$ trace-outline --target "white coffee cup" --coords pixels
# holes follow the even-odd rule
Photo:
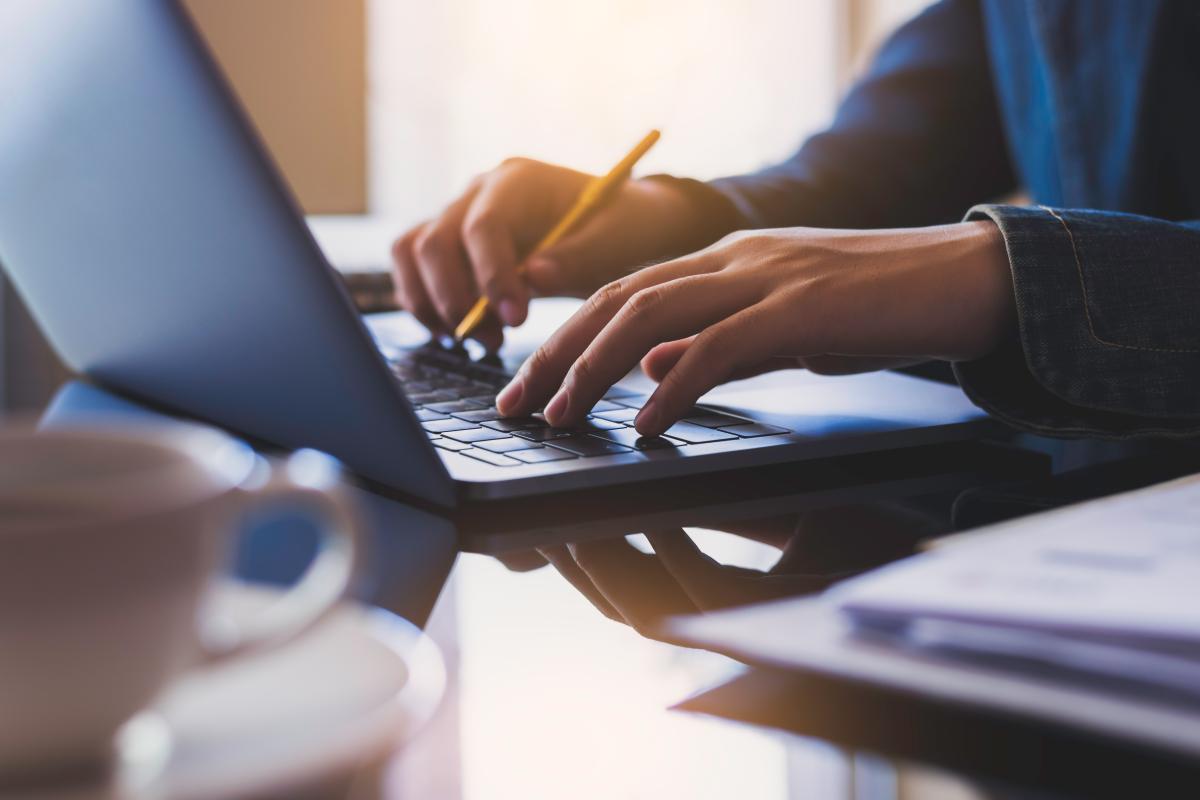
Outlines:
[[[304,450],[274,468],[237,441],[208,428],[183,425],[113,429],[11,430],[0,432],[0,776],[26,776],[102,764],[112,758],[115,733],[171,680],[188,669],[284,643],[314,624],[343,597],[354,576],[360,531],[350,508],[336,491],[336,464],[323,455]],[[206,607],[206,591],[220,574],[242,514],[261,505],[301,506],[323,521],[323,547],[299,582],[249,628],[234,630]]]

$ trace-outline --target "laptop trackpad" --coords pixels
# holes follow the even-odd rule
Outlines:
[[[820,376],[801,370],[785,370],[725,385],[705,395],[701,400],[703,404],[791,429],[802,436],[824,436],[868,433],[960,423],[985,417],[984,413],[973,405],[957,387],[890,372],[880,372],[838,377]]]

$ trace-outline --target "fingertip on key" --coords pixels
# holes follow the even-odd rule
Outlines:
[[[567,411],[568,405],[568,395],[567,391],[564,387],[555,395],[547,405],[543,413],[548,422],[556,426],[562,426],[565,422],[564,417]]]
[[[506,415],[513,415],[517,410],[523,396],[524,391],[521,378],[515,378],[496,396],[496,406],[499,411]]]
[[[660,435],[663,431],[660,427],[660,415],[654,398],[651,398],[643,407],[635,419],[635,429],[644,436],[650,437]]]

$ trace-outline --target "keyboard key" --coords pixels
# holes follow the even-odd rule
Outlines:
[[[451,431],[472,429],[478,427],[475,423],[453,418],[441,419],[422,423],[422,427],[428,432],[437,433],[442,433]]]
[[[541,427],[520,429],[512,431],[514,435],[534,441],[542,442],[571,436],[576,432],[571,429],[557,428],[546,426]]]
[[[508,438],[506,433],[485,428],[480,427],[468,430],[447,432],[444,436],[457,441],[471,443],[490,440]]]
[[[619,429],[595,432],[591,435],[612,441],[622,445],[641,450],[658,449],[683,446],[683,442],[662,437],[643,437],[633,428],[623,427]]]
[[[441,403],[456,400],[458,395],[445,391],[432,391],[434,392],[416,393],[412,393],[407,395],[410,402],[416,405],[425,405],[433,403]]]
[[[582,457],[588,457],[609,455],[632,452],[630,448],[620,445],[616,443],[591,436],[573,436],[568,438],[555,439],[545,442],[548,446],[564,450]]]
[[[498,467],[517,466],[523,462],[514,459],[502,454],[493,453],[488,451],[475,448],[460,451],[461,454]]]
[[[630,423],[635,420],[638,413],[638,409],[628,408],[621,408],[615,410],[592,414],[595,418],[621,423]]]
[[[520,418],[506,418],[483,421],[481,424],[486,427],[496,430],[510,432],[533,427],[544,427],[544,423],[531,417],[522,417]]]
[[[737,439],[736,435],[728,433],[715,429],[711,429],[685,422],[679,422],[667,429],[664,434],[688,443],[704,443]]]
[[[493,452],[506,453],[512,451],[530,449],[538,449],[544,447],[541,444],[517,437],[509,437],[511,438],[486,441],[481,441],[476,443],[477,447]]]
[[[616,403],[605,400],[601,400],[596,403],[591,410],[591,413],[594,414],[606,411],[613,411],[624,407]]]
[[[619,400],[623,398],[638,397],[638,393],[632,391],[618,386],[615,386],[610,388],[608,392],[603,397],[604,400]]]
[[[426,404],[426,408],[439,413],[452,414],[474,410],[483,409],[482,404],[475,403],[463,400],[454,400],[456,401]]]
[[[454,441],[444,437],[440,437],[433,441],[434,446],[449,451],[455,452],[471,448],[470,444]]]
[[[729,433],[733,433],[744,438],[785,434],[791,433],[789,429],[758,423],[745,424],[721,427],[721,430]]]
[[[417,409],[415,413],[418,419],[423,422],[448,419],[448,415],[441,414],[421,408],[423,409]]]
[[[716,412],[706,412],[698,409],[699,413],[684,417],[684,422],[709,428],[724,428],[729,426],[749,424],[753,421],[743,418]]]
[[[510,453],[511,457],[518,459],[526,463],[542,463],[577,458],[574,454],[551,448],[541,448],[537,449],[521,450]]]
[[[475,410],[466,410],[459,412],[454,412],[454,416],[461,420],[465,420],[477,423],[499,419],[503,416],[495,407]]]
[[[616,398],[615,402],[620,405],[628,408],[641,409],[649,399],[649,395],[643,394],[629,394],[624,396]]]
[[[594,431],[619,429],[625,427],[624,423],[614,422],[596,417],[589,417],[585,423],[581,426],[583,430]]]
[[[488,394],[474,394],[462,397],[461,399],[482,404],[490,407],[495,405],[495,400],[496,396],[493,392]],[[472,393],[477,389],[471,389]]]

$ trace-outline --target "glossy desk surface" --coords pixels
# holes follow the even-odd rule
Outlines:
[[[1010,746],[1012,731],[964,713],[940,719],[942,735],[898,736],[914,708],[887,704],[864,687],[821,685],[798,676],[766,675],[717,655],[664,642],[663,619],[790,595],[818,592],[839,579],[911,553],[924,539],[950,532],[963,517],[964,501],[995,485],[1046,474],[1047,462],[1037,454],[996,443],[968,443],[842,459],[697,481],[636,486],[600,493],[470,508],[446,516],[400,499],[358,491],[375,533],[362,598],[414,620],[441,646],[450,674],[446,701],[423,736],[392,763],[380,796],[436,798],[871,798],[1019,796],[1038,785],[1037,752],[1007,750],[1023,760],[1007,785],[1002,769],[968,755]],[[248,536],[236,560],[240,576],[257,581],[287,581],[309,554],[290,537],[269,526]],[[45,417],[50,423],[148,412],[85,383],[67,385]],[[976,783],[943,771],[983,766],[986,782]],[[674,707],[700,693],[691,714]]]

